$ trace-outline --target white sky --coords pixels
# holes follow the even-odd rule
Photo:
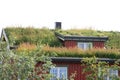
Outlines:
[[[62,27],[63,29],[80,28],[90,28],[94,29],[105,30],[120,31],[120,0],[0,0],[0,27],[1,29],[8,26],[28,26],[41,27],[45,26],[49,28],[54,28],[54,22],[58,21],[62,22]]]

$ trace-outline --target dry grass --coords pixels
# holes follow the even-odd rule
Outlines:
[[[54,47],[44,46],[42,49],[42,50],[45,54],[49,54],[51,56],[57,55],[55,56],[60,57],[90,57],[95,56],[101,58],[119,58],[120,56],[120,51],[117,49],[96,49],[84,50],[77,48],[72,48],[58,47]]]
[[[26,43],[22,43],[22,45],[21,43],[17,49],[17,51],[32,51],[36,49],[37,48],[35,44]]]

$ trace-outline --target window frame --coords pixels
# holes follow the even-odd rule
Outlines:
[[[77,42],[77,47],[83,49],[84,50],[91,49],[93,47],[93,43],[91,42]],[[82,46],[81,47],[81,45],[82,45]]]

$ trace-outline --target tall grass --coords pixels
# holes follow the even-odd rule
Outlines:
[[[34,44],[26,43],[22,43],[22,45],[21,43],[17,49],[15,49],[19,52],[20,50],[21,52],[24,51],[32,51],[36,49],[38,47]]]
[[[50,30],[46,28],[36,29],[38,28],[26,27],[28,28],[17,27],[13,28],[15,27],[11,27],[9,28],[5,28],[5,31],[10,43],[10,45],[14,45],[12,46],[17,45],[19,45],[23,43],[28,43],[37,45],[40,44],[46,44],[47,46],[47,44],[51,46],[60,46],[61,44],[59,40],[58,40],[54,34],[54,31]]]
[[[39,29],[30,27],[25,28],[19,27],[8,27],[10,28],[5,28],[5,31],[10,43],[10,45],[17,45],[28,42],[31,44],[39,44],[39,43],[48,45],[53,47],[54,46],[60,47],[62,45],[60,41],[58,40],[54,34],[54,30],[52,30],[44,28]],[[114,31],[98,31],[90,29],[73,29],[69,30],[61,30],[55,31],[63,35],[72,35],[87,36],[108,36],[109,40],[106,43],[106,47],[109,48],[115,48],[120,49],[120,32]]]
[[[50,56],[54,56],[55,55],[57,57],[91,57],[95,56],[99,58],[107,58],[118,59],[120,56],[120,51],[117,49],[112,50],[114,49],[96,49],[84,50],[77,48],[72,48],[58,47],[54,47],[44,46],[42,49],[42,51],[46,54]]]

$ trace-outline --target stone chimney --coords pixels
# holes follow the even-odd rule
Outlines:
[[[61,29],[62,25],[61,22],[55,22],[55,29]]]

